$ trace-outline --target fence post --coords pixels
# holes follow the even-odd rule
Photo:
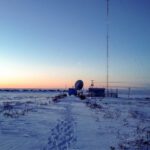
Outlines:
[[[128,89],[128,100],[130,98],[131,90],[130,86]]]

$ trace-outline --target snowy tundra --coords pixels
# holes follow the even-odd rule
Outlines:
[[[0,95],[0,150],[150,150],[150,99],[138,98],[127,99],[125,98],[88,98],[84,100],[80,100],[79,98],[73,96],[60,99],[58,102],[53,102],[51,97],[58,93],[51,92],[39,93],[25,92],[1,92]]]

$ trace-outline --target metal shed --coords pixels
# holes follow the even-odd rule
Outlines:
[[[89,93],[91,97],[105,97],[105,88],[89,88]]]

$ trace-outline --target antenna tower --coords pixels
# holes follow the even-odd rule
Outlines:
[[[106,34],[107,48],[106,56],[107,58],[107,86],[106,84],[107,88],[107,96],[109,96],[109,0],[106,0],[107,8],[107,24],[106,22],[107,26],[107,36]]]
[[[94,80],[91,80],[91,86],[93,89],[94,85]]]

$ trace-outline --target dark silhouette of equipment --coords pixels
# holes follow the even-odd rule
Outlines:
[[[86,97],[83,93],[83,89],[82,91],[84,84],[85,83],[81,80],[77,80],[79,81],[76,81],[74,86],[76,87],[74,88],[69,88],[68,92],[69,96],[73,95],[78,97],[82,100],[86,99]]]
[[[77,90],[74,88],[69,88],[68,92],[69,96],[73,95],[77,95]]]
[[[89,93],[91,97],[105,97],[105,88],[89,88]]]
[[[75,87],[75,88],[77,91],[82,90],[82,89],[84,85],[84,84],[82,80],[78,80],[77,82],[76,80]]]
[[[91,80],[91,87],[94,87],[94,80]]]

